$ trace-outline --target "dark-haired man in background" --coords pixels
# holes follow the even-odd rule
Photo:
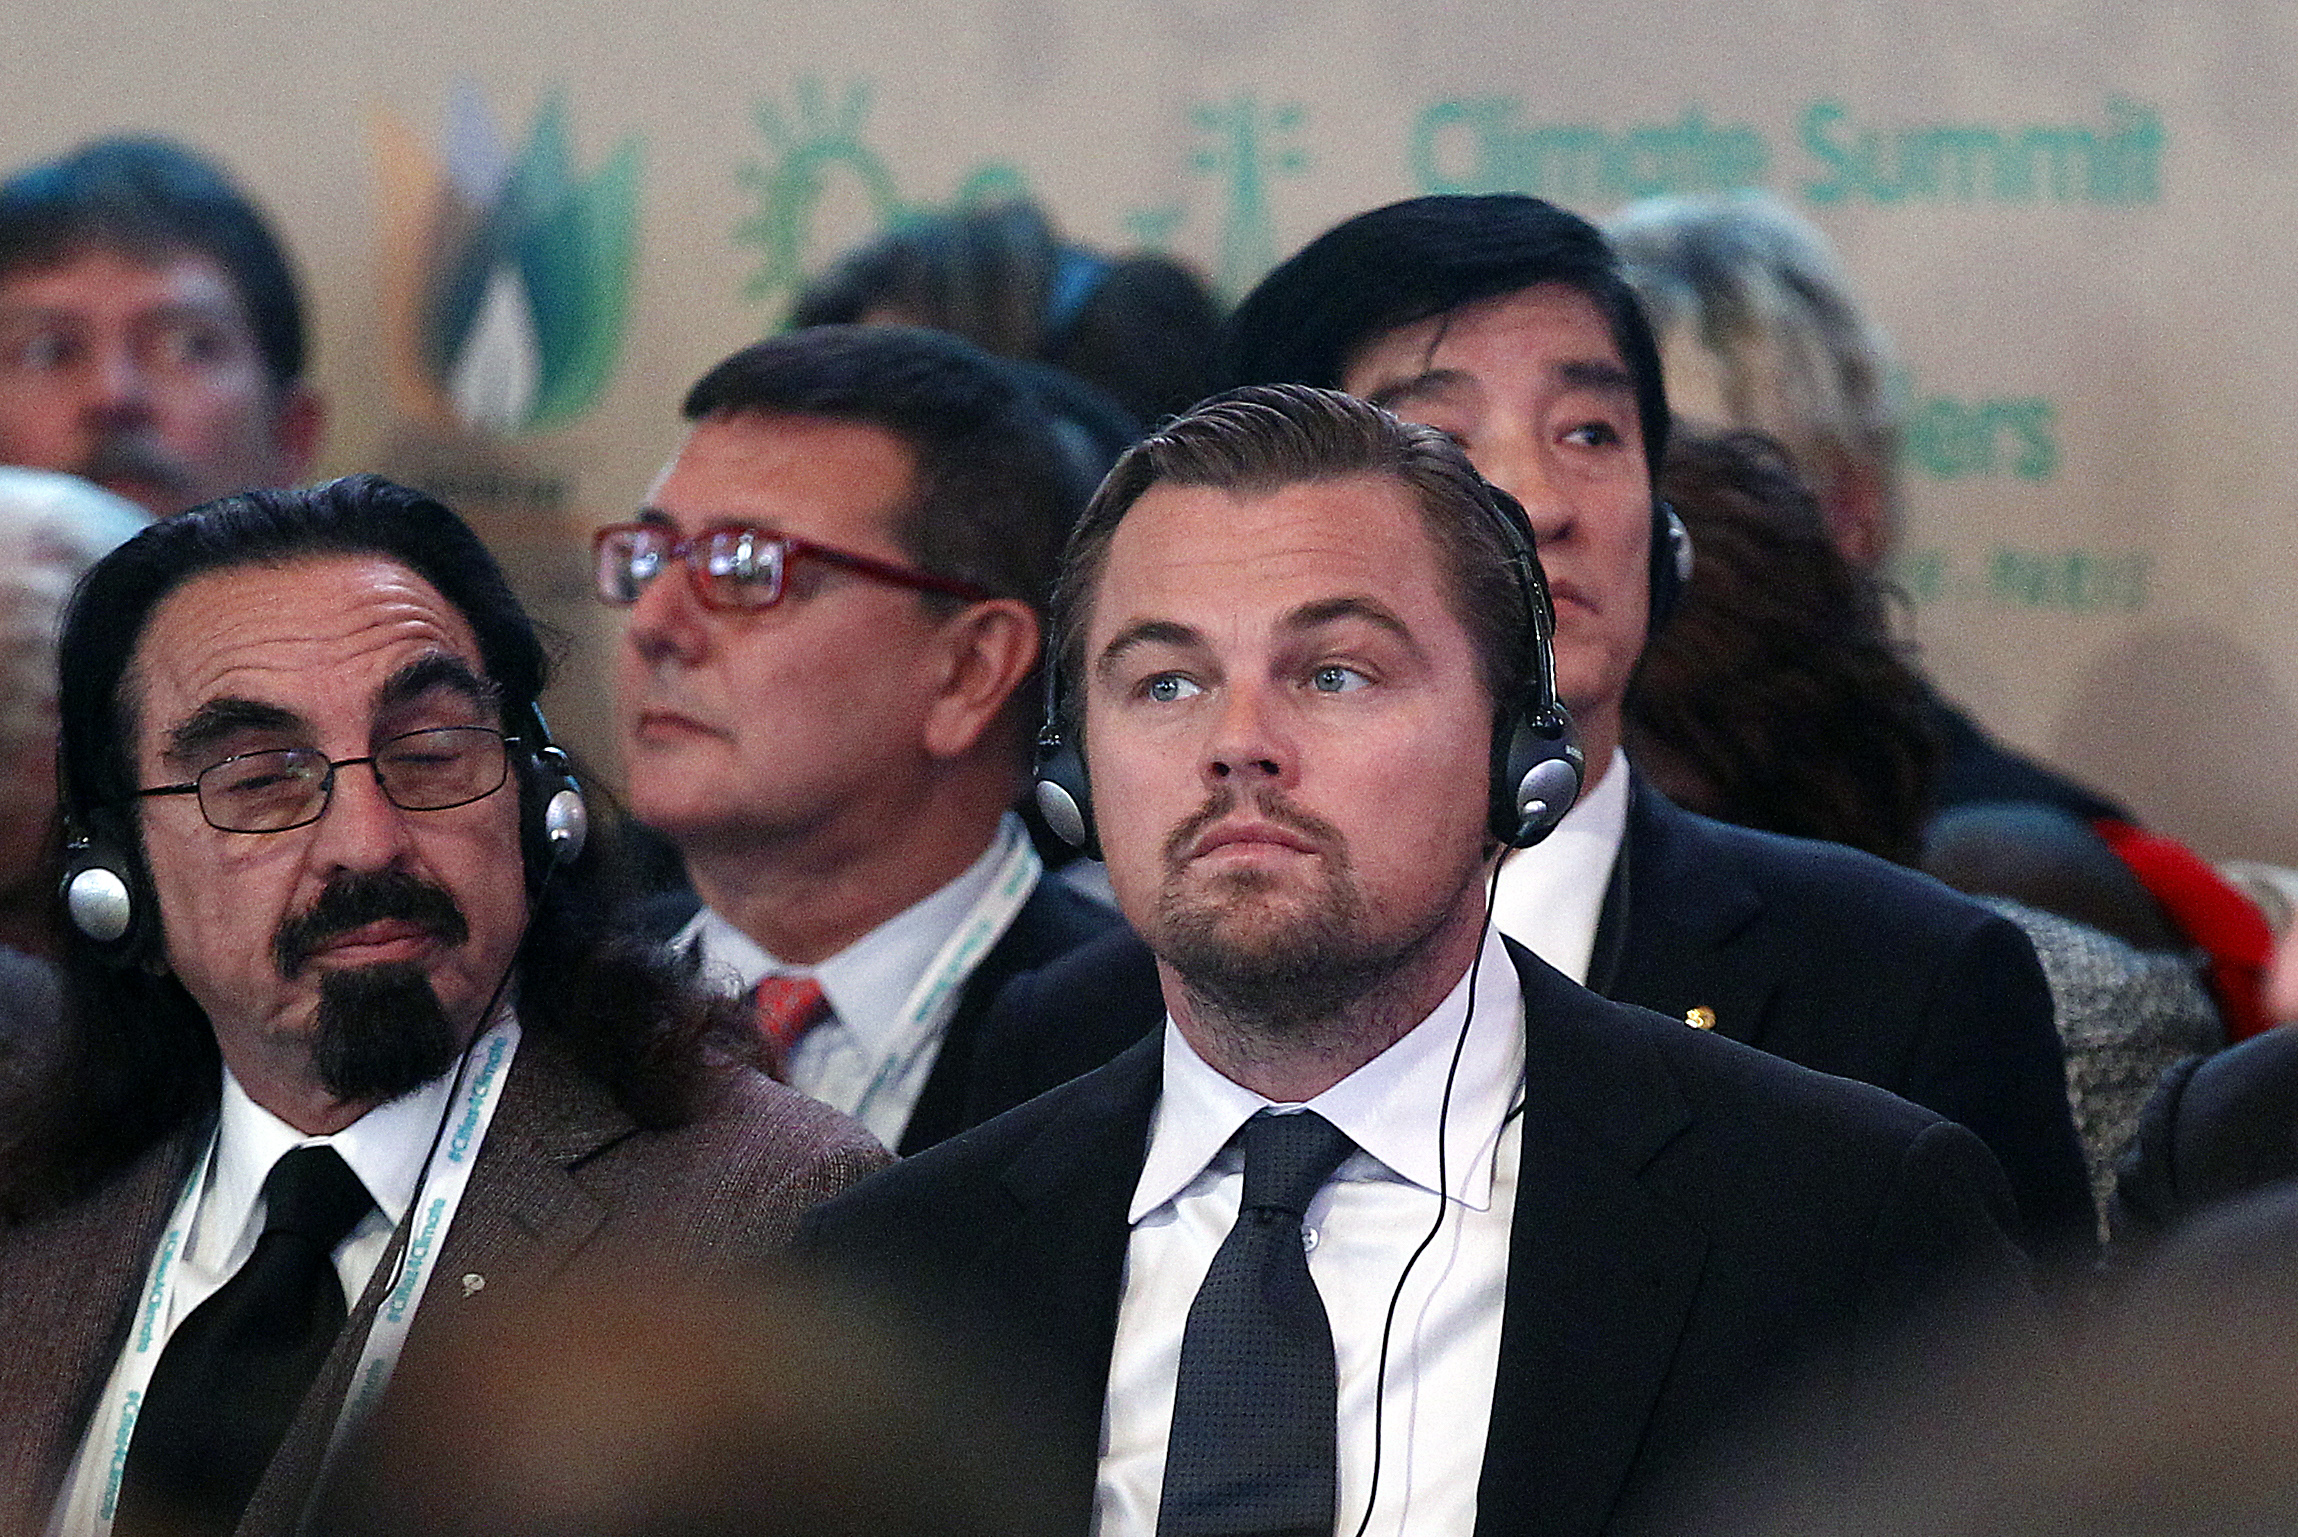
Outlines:
[[[0,181],[0,462],[79,474],[164,516],[233,491],[295,483],[308,471],[322,427],[322,404],[305,377],[307,357],[302,301],[288,257],[260,210],[222,169],[180,145],[154,136],[98,139]]]
[[[690,432],[634,522],[599,532],[599,596],[632,606],[618,674],[621,741],[633,812],[676,845],[701,905],[656,926],[701,963],[707,982],[757,998],[758,1024],[785,1080],[847,1112],[905,1153],[962,1128],[976,1025],[1003,982],[1116,925],[1115,914],[1043,872],[1013,805],[1026,786],[1041,621],[1064,535],[1091,487],[1023,381],[1003,362],[950,335],[901,326],[823,326],[760,342],[716,365],[686,397]]]
[[[1555,835],[1503,864],[1494,914],[1500,929],[1593,990],[1756,1045],[1801,1064],[1885,1087],[1972,1128],[1999,1156],[2018,1196],[2023,1233],[2039,1254],[2078,1265],[2095,1247],[2095,1221],[2045,981],[2026,938],[2005,920],[1927,879],[1837,846],[1761,835],[1683,812],[1638,779],[1619,746],[1625,696],[1651,622],[1682,577],[1652,490],[1670,422],[1657,351],[1640,308],[1600,235],[1583,220],[1532,197],[1415,198],[1349,219],[1276,268],[1230,320],[1227,367],[1238,382],[1295,382],[1346,389],[1451,434],[1485,475],[1525,505],[1556,601],[1559,688],[1586,745],[1589,786]],[[982,1109],[996,1109],[1106,1056],[1158,1017],[1140,946],[1113,939],[1015,988],[994,1034],[1012,1077]]]
[[[7,1103],[0,1152],[0,1528],[16,1533],[291,1532],[339,1422],[358,1417],[405,1348],[481,1323],[489,1306],[619,1255],[670,1264],[747,1259],[780,1246],[802,1210],[885,1159],[849,1121],[724,1059],[712,1007],[650,948],[611,942],[595,854],[583,854],[579,797],[534,708],[546,671],[543,649],[485,547],[450,511],[411,491],[365,476],[301,492],[248,492],[153,526],[95,567],[70,610],[60,648],[63,811],[74,841],[66,967],[67,1035],[54,1066]]]

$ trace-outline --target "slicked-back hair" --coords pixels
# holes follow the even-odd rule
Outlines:
[[[1222,374],[1230,384],[1293,382],[1337,389],[1355,356],[1389,331],[1448,314],[1466,304],[1557,283],[1584,294],[1601,314],[1633,382],[1648,472],[1656,481],[1670,427],[1659,354],[1650,324],[1603,237],[1588,221],[1535,197],[1505,194],[1423,196],[1369,211],[1338,224],[1270,272],[1235,309],[1223,332]]]
[[[1061,444],[1033,386],[1003,361],[952,335],[908,326],[838,325],[809,328],[754,343],[716,365],[691,388],[682,407],[689,421],[748,414],[797,414],[875,427],[907,445],[915,461],[915,494],[894,520],[893,537],[911,563],[932,574],[970,583],[1045,611],[1064,538],[1092,488],[1077,459]],[[924,593],[927,603],[954,606],[958,600]]]
[[[1213,489],[1245,496],[1267,495],[1296,484],[1370,476],[1389,479],[1410,493],[1441,562],[1452,611],[1470,635],[1488,697],[1496,707],[1523,694],[1534,619],[1515,570],[1515,552],[1498,520],[1505,515],[1464,453],[1448,436],[1339,391],[1297,385],[1249,386],[1214,397],[1145,438],[1121,457],[1078,523],[1065,555],[1053,613],[1053,642],[1065,687],[1065,727],[1078,740],[1087,665],[1085,637],[1113,537],[1127,512],[1150,488],[1162,484]]]
[[[119,136],[92,140],[55,159],[32,165],[0,181],[0,279],[61,264],[85,250],[108,250],[155,263],[189,253],[213,260],[237,292],[274,391],[282,391],[302,378],[307,362],[304,306],[296,277],[283,246],[258,206],[220,166],[173,140],[157,136]]]
[[[549,672],[546,649],[486,547],[457,515],[427,496],[368,474],[300,490],[256,490],[221,499],[152,525],[93,567],[72,598],[59,643],[60,805],[70,824],[107,823],[140,873],[132,747],[138,730],[136,652],[154,614],[171,594],[200,575],[344,556],[383,557],[426,581],[471,625],[507,734],[522,734]],[[67,1018],[53,1066],[0,1111],[0,1219],[69,1198],[126,1163],[188,1118],[212,1112],[220,1082],[220,1055],[206,1015],[176,978],[155,965],[124,964],[59,917]],[[551,1036],[643,1126],[674,1126],[694,1114],[708,1086],[708,1042],[724,1022],[662,954],[613,933],[607,919],[615,899],[602,839],[545,879],[548,852],[533,835],[538,800],[556,786],[535,771],[530,742],[513,751],[529,892],[539,893],[516,959],[520,1019],[528,1029]],[[153,901],[150,883],[138,873],[136,900]]]

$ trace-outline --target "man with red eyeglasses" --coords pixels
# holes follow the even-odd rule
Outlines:
[[[822,327],[756,343],[711,369],[683,404],[691,430],[634,521],[601,530],[595,540],[598,595],[631,611],[618,662],[618,724],[632,810],[678,848],[700,906],[670,937],[716,983],[755,995],[763,1049],[786,1081],[858,1117],[889,1145],[909,1152],[963,1129],[975,1027],[1001,984],[1116,924],[1115,913],[1043,874],[1024,827],[1010,811],[1027,783],[1042,613],[1068,527],[1092,488],[1022,378],[990,355],[943,334],[904,327]]]

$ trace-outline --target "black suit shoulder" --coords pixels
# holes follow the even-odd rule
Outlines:
[[[2134,820],[2126,807],[2056,770],[2010,748],[1986,732],[1972,717],[1934,692],[1929,695],[1927,714],[1930,725],[1942,740],[1946,752],[1934,798],[1940,808],[1990,802],[2036,802],[2058,808],[2086,823],[2103,818],[2126,822]]]
[[[1729,935],[1756,924],[1788,922],[1852,948],[1848,957],[1906,956],[1928,958],[1932,972],[1975,936],[1992,933],[2025,944],[2016,927],[1983,905],[1926,875],[1840,844],[1780,835],[1727,823],[1686,811],[1640,781],[1633,785],[1626,852],[1637,888],[1629,894],[1635,915]],[[1657,986],[1649,958],[1623,956],[1622,984]],[[1845,964],[1832,954],[1813,954],[1805,962],[1816,975],[1840,970]],[[1705,884],[1705,891],[1680,889],[1678,883]],[[1919,998],[1928,970],[1912,990]]]
[[[1637,781],[1632,790],[1627,835],[1594,978],[1603,993],[1680,1019],[1695,1007],[1711,1009],[1720,1032],[1816,1070],[1878,1085],[1973,1129],[2001,1160],[2018,1201],[2022,1230],[2037,1249],[2079,1263],[2094,1247],[2096,1218],[2066,1089],[2065,1065],[2047,982],[2026,936],[2010,921],[1931,878],[1842,846],[1770,834],[1696,817]]]
[[[2011,1224],[2010,1193],[1997,1163],[1973,1134],[1926,1108],[1864,1082],[1820,1072],[1634,1005],[1595,997],[1519,949],[1518,968],[1526,975],[1528,1080],[1555,1078],[1553,1113],[1571,1120],[1712,1233],[1764,1233],[1761,1247],[1795,1229],[1810,1237],[1823,1225],[1847,1232],[1882,1222],[1889,1205],[1907,1199],[1910,1170],[1953,1195],[1971,1234],[1999,1234]],[[1528,1091],[1528,1116],[1540,1098]]]
[[[2139,1250],[2171,1234],[2208,1207],[2298,1175],[2298,1027],[2283,1026],[2207,1056],[2188,1058],[2167,1071],[2149,1100],[2136,1135],[2119,1168],[2111,1218],[2118,1247]]]
[[[1048,967],[1067,954],[1124,925],[1116,911],[1046,871],[1001,937],[970,973],[947,1026],[937,1058],[896,1150],[906,1156],[924,1149],[987,1118],[975,1105],[986,1097],[982,1079],[1002,1075],[1005,1070],[996,1049],[985,1043],[985,1028],[998,997],[1015,977]]]
[[[1163,1024],[1165,1009],[1154,954],[1122,921],[1047,965],[1012,978],[996,998],[983,1023],[967,1111],[967,1123],[976,1125],[1103,1065]]]

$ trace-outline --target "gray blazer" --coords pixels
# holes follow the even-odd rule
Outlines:
[[[891,1160],[865,1130],[828,1108],[746,1070],[729,1080],[705,1113],[684,1128],[658,1133],[640,1129],[553,1042],[528,1032],[405,1349],[415,1353],[484,1323],[493,1308],[536,1291],[575,1265],[631,1253],[655,1264],[739,1263],[783,1248],[808,1208]],[[112,1181],[81,1201],[0,1234],[0,1533],[41,1531],[127,1333],[154,1245],[210,1128],[203,1122],[165,1139]],[[240,1524],[242,1537],[293,1532],[312,1493],[336,1414],[389,1275],[379,1266]]]

